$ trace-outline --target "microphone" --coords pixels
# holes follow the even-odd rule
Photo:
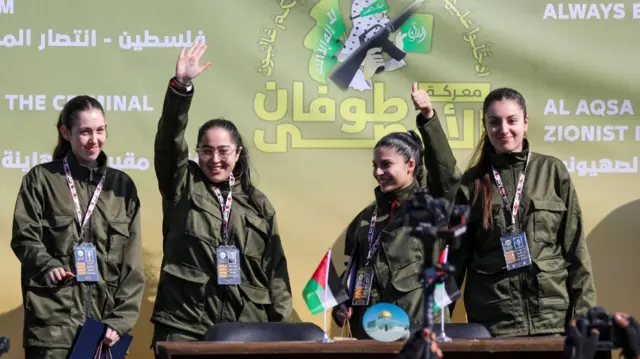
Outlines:
[[[10,341],[9,337],[5,336],[1,336],[3,337],[0,337],[0,356],[9,352],[10,342]]]

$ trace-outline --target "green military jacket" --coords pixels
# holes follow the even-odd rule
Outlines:
[[[482,229],[482,201],[473,202],[474,192],[470,170],[461,175],[446,136],[437,117],[427,120],[419,114],[417,121],[425,144],[429,144],[425,151],[425,158],[432,158],[425,166],[434,180],[432,184],[438,192],[459,204],[472,205],[467,232],[458,251],[450,251],[450,261],[456,268],[457,283],[461,286],[466,274],[464,298],[468,321],[484,324],[494,336],[516,336],[564,334],[567,322],[597,303],[589,253],[584,235],[581,210],[575,188],[563,162],[554,157],[531,152],[527,141],[522,152],[506,154],[490,153],[491,161],[500,175],[512,205],[518,179],[529,154],[530,159],[526,169],[526,178],[520,202],[517,231],[525,232],[533,264],[519,270],[507,271],[500,239],[511,222],[510,214],[504,209],[502,200],[489,168],[487,173],[493,185],[491,203],[494,226],[489,230]]]
[[[121,171],[107,167],[107,156],[102,152],[98,158],[98,167],[91,169],[80,165],[71,152],[67,155],[83,216],[102,174],[106,173],[104,185],[92,215],[85,228],[84,242],[92,242],[96,246],[100,279],[97,283],[78,282],[73,279],[64,280],[56,289],[45,286],[44,275],[51,269],[60,267],[75,273],[73,248],[79,241],[78,223],[74,203],[66,182],[62,159],[35,166],[24,176],[17,198],[14,215],[11,247],[21,264],[22,273],[21,278],[25,317],[23,343],[25,347],[71,348],[78,329],[84,322],[87,316],[105,323],[121,335],[130,331],[136,322],[139,314],[144,286],[144,271],[142,257],[140,219],[140,203],[135,184],[129,176]]]
[[[351,299],[344,303],[348,307],[352,307],[352,315],[349,323],[353,337],[359,339],[369,339],[362,325],[362,319],[367,308],[379,302],[391,303],[398,306],[406,312],[412,324],[421,326],[423,322],[423,285],[421,281],[421,270],[424,264],[425,248],[420,239],[409,235],[409,228],[404,226],[404,222],[407,206],[403,203],[410,198],[419,186],[416,181],[412,185],[396,193],[384,193],[377,187],[375,193],[377,202],[367,207],[356,216],[347,229],[345,241],[345,254],[349,256],[351,261],[355,260],[359,267],[364,265],[367,257],[369,248],[368,237],[369,227],[376,204],[378,208],[375,230],[375,237],[381,232],[380,243],[378,249],[371,259],[371,264],[374,270],[374,278],[370,300],[368,306],[351,306]],[[437,242],[435,247],[434,256],[435,260],[442,247],[442,243]],[[440,311],[436,311],[433,318],[435,323],[440,323]],[[344,272],[342,277],[344,281],[349,274]],[[334,307],[334,317],[338,307]],[[445,318],[448,322],[448,310]]]
[[[164,257],[152,321],[197,335],[202,335],[216,323],[229,322],[246,322],[289,321],[292,313],[292,299],[286,258],[281,242],[277,225],[275,210],[265,195],[256,189],[251,198],[240,187],[240,177],[236,175],[229,225],[229,242],[239,249],[241,256],[241,285],[219,286],[217,282],[216,251],[222,243],[222,214],[219,203],[211,188],[212,184],[201,170],[198,164],[188,159],[188,148],[184,137],[188,121],[188,113],[194,91],[182,93],[170,86],[167,91],[155,141],[155,169],[163,202]],[[225,199],[228,189],[228,184],[220,189]]]

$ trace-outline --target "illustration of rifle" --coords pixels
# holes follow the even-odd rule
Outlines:
[[[423,4],[425,0],[416,0],[405,8],[397,17],[384,26],[377,25],[367,30],[366,32],[359,36],[360,46],[348,56],[344,62],[336,67],[329,77],[337,86],[343,90],[348,89],[350,84],[359,68],[366,57],[369,50],[373,48],[380,48],[396,61],[402,60],[406,54],[392,43],[389,39],[390,34],[394,32],[402,26],[406,20],[418,10]],[[365,43],[364,40],[369,32],[381,28],[382,28]],[[384,70],[384,66],[380,66],[376,71],[378,73]]]

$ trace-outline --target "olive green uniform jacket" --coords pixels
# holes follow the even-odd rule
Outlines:
[[[505,209],[490,169],[486,170],[492,184],[492,208],[493,228],[487,231],[482,226],[482,201],[472,202],[474,195],[470,171],[461,176],[447,138],[437,117],[427,120],[419,114],[417,121],[426,147],[424,157],[432,159],[427,164],[427,170],[440,186],[437,190],[457,203],[471,205],[471,212],[466,235],[459,250],[450,252],[450,261],[456,268],[457,283],[460,287],[467,274],[464,298],[468,321],[484,324],[494,336],[520,336],[558,334],[564,333],[567,322],[597,303],[590,258],[584,236],[581,210],[575,188],[564,163],[555,157],[530,152],[527,141],[522,152],[506,154],[491,153],[491,160],[499,173],[512,205],[518,179],[525,164],[527,154],[531,156],[526,169],[526,178],[520,202],[517,231],[525,233],[533,265],[517,270],[507,271],[500,239],[511,222],[511,216]]]
[[[212,189],[212,185],[196,162],[188,160],[188,150],[185,135],[193,92],[182,92],[169,86],[167,91],[155,141],[155,170],[163,200],[164,257],[152,321],[173,328],[200,336],[216,323],[229,322],[246,322],[289,321],[292,313],[292,299],[286,257],[280,240],[275,211],[266,196],[256,189],[251,198],[240,187],[240,177],[236,176],[229,225],[229,243],[239,248],[241,269],[241,285],[221,286],[217,285],[216,252],[218,247],[223,244],[221,232],[222,214],[219,203]],[[224,199],[229,189],[227,184],[221,188]]]
[[[406,202],[420,186],[415,182],[408,187],[395,193],[383,193],[379,187],[375,189],[376,201],[378,208],[375,230],[375,238],[381,233],[379,248],[372,256],[371,265],[374,270],[374,277],[370,299],[368,306],[351,306],[351,299],[344,303],[347,307],[351,307],[353,312],[349,322],[352,336],[358,339],[369,339],[362,325],[362,318],[369,307],[379,302],[395,304],[405,311],[412,325],[423,325],[423,297],[424,292],[421,276],[426,251],[421,239],[409,235],[410,228],[403,226],[407,208]],[[376,204],[372,204],[359,213],[347,229],[345,241],[345,254],[357,261],[359,267],[363,267],[367,257],[369,248],[368,238],[369,226]],[[432,259],[437,259],[443,243],[437,241]],[[434,313],[434,323],[440,323],[440,310]],[[339,307],[334,307],[333,312],[334,318]],[[348,273],[342,273],[343,282],[347,277]],[[448,310],[444,313],[448,322]]]
[[[140,221],[140,203],[135,185],[131,178],[123,172],[106,166],[107,158],[103,152],[98,158],[99,167],[91,169],[80,165],[71,152],[67,155],[83,216],[102,174],[106,172],[106,178],[100,195],[92,215],[85,228],[84,242],[92,242],[96,246],[100,279],[97,283],[78,282],[73,279],[63,280],[56,289],[45,286],[44,275],[51,269],[60,267],[75,273],[73,247],[79,243],[79,228],[71,193],[66,183],[62,160],[57,160],[35,166],[23,178],[15,206],[11,247],[21,264],[22,273],[21,277],[24,311],[24,347],[35,347],[67,349],[72,347],[77,330],[84,323],[86,316],[103,322],[122,335],[130,331],[138,319],[144,287],[144,271],[142,257]]]

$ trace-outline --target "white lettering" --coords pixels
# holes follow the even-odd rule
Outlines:
[[[19,95],[6,94],[5,97],[5,101],[6,99],[9,103],[9,110],[12,111],[14,110],[14,102],[18,97]]]
[[[74,97],[73,95],[56,95],[55,97],[54,95],[52,102],[53,108],[57,111],[61,111],[64,106],[68,101]]]
[[[110,95],[91,95],[101,103],[107,112],[151,112],[155,110],[149,105],[147,96],[132,96]]]
[[[14,14],[14,0],[0,0],[0,14],[4,14],[5,15],[10,14]]]
[[[590,6],[587,15],[587,19],[595,18],[597,19],[601,19],[601,18],[598,7],[596,6]]]
[[[597,20],[618,19],[623,19],[625,16],[625,4],[621,3],[595,3],[591,4],[575,3],[571,3],[567,4],[557,4],[557,10],[556,8],[556,4],[546,4],[543,19],[576,20],[588,20],[593,19]],[[635,4],[634,5],[634,13],[635,11]]]
[[[3,97],[9,102],[9,111],[46,111],[46,95],[29,95],[11,94],[7,94]]]
[[[153,112],[154,108],[150,105],[148,96],[108,95],[90,95],[99,101],[106,112]],[[3,97],[8,101],[10,111],[46,111],[47,95],[33,95],[7,94]],[[65,104],[76,95],[53,95],[51,102],[52,107],[57,111],[61,111]]]
[[[634,116],[635,112],[629,99],[621,100],[604,100],[600,99],[590,100],[581,99],[578,104],[575,115],[585,115],[589,116],[593,115],[598,116],[617,115],[621,116],[626,115]],[[544,111],[544,115],[572,115],[566,108],[564,99],[560,99],[556,101],[552,99],[548,99]]]
[[[613,10],[615,14],[613,16],[614,19],[624,19],[625,17],[625,13],[624,4],[621,4],[617,3],[619,4],[614,4],[613,9]]]
[[[570,115],[569,111],[565,109],[564,104],[564,100],[560,99],[557,107],[553,99],[548,99],[547,102],[546,107],[545,105],[544,115]]]
[[[568,171],[577,173],[580,176],[597,176],[600,174],[627,173],[638,173],[638,157],[636,156],[631,158],[631,161],[626,161],[608,158],[604,158],[597,160],[579,160],[572,156],[568,161],[563,161]]]
[[[609,19],[609,15],[613,7],[613,4],[600,4],[600,6],[604,14],[604,19]],[[599,16],[599,14],[596,15]]]
[[[633,14],[632,18],[635,19],[640,19],[640,3],[634,3],[633,6]]]
[[[24,172],[27,172],[36,165],[46,163],[51,161],[52,157],[50,154],[16,150],[12,150],[4,150],[4,156],[1,160],[1,167],[9,169],[20,169]],[[145,171],[149,169],[151,164],[149,159],[145,157],[137,157],[134,152],[126,152],[124,156],[109,156],[107,159],[107,163],[109,167],[123,170],[136,170]]]
[[[563,13],[563,5],[565,4],[559,4],[560,15],[560,19],[584,19],[586,10],[586,4],[567,4],[569,9],[569,15]]]
[[[180,48],[189,47],[196,43],[206,44],[206,39],[202,30],[199,30],[196,36],[192,39],[192,33],[189,29],[184,36],[182,33],[177,36],[167,36],[153,35],[149,30],[145,30],[143,35],[139,34],[134,36],[129,34],[125,31],[119,37],[119,44],[120,48],[126,50],[141,51],[145,48],[169,48],[176,47]]]
[[[603,142],[624,141],[625,132],[629,129],[629,126],[609,125],[599,126],[601,125],[591,125],[577,126],[573,125],[567,126],[549,125],[544,127],[546,132],[543,140],[546,142],[556,142],[563,141],[574,142],[578,141],[585,142]]]
[[[547,4],[543,15],[543,20],[545,20],[549,18],[558,19],[555,8],[555,5],[553,4]]]
[[[619,100],[604,100],[598,99],[589,101],[582,99],[578,105],[575,115],[595,115],[599,116],[616,115],[627,115],[634,116],[634,111],[631,103],[629,99],[622,100],[621,105]]]

